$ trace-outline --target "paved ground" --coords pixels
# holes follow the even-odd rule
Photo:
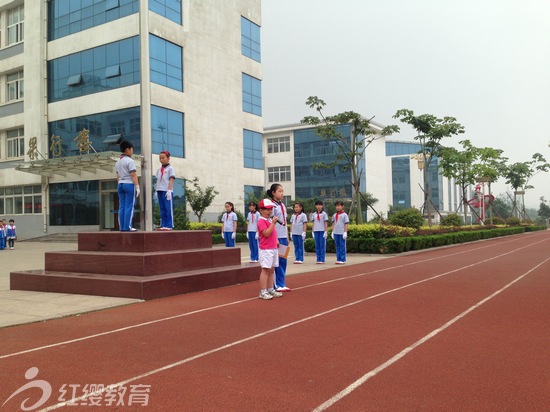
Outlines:
[[[0,251],[0,259],[2,263],[0,267],[0,327],[9,326],[80,314],[112,307],[136,303],[141,300],[132,299],[56,293],[25,291],[11,291],[9,287],[9,273],[16,270],[44,269],[44,253],[50,251],[62,251],[77,250],[77,242],[17,242],[14,250],[6,250]],[[334,269],[335,254],[327,254],[327,263],[323,265],[315,265],[315,255],[306,255],[304,264],[298,265],[293,264],[293,253],[289,256],[288,275],[319,270]],[[383,258],[388,256],[370,255],[357,255],[349,254],[347,265],[362,263]],[[249,260],[248,244],[241,244],[241,258],[244,263]],[[221,244],[213,247],[223,247]]]

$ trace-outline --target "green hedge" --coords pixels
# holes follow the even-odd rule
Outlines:
[[[508,228],[499,228],[488,230],[483,230],[463,232],[457,232],[433,235],[419,236],[401,237],[377,239],[371,238],[347,238],[347,253],[394,254],[414,250],[419,250],[486,239],[517,234],[525,232],[525,227],[510,227]],[[308,252],[314,252],[314,239],[308,238],[305,243],[305,250]],[[327,241],[327,252],[334,252],[334,242],[330,237]]]
[[[360,227],[353,228],[351,224],[346,244],[348,253],[391,254],[468,242],[541,230],[546,230],[545,226],[527,226],[503,227],[488,229],[471,230],[429,235],[412,235],[406,231],[395,230],[392,226],[389,230],[383,230],[375,233],[371,230]],[[315,252],[314,240],[311,236],[311,231],[308,231],[304,246],[306,252]],[[335,253],[334,242],[329,235],[326,242],[326,253]],[[212,233],[213,244],[224,244],[223,236],[218,233]],[[247,243],[246,234],[237,232],[236,243]],[[395,237],[388,237],[391,233],[400,233]],[[368,234],[367,237],[360,237],[361,234]],[[200,227],[201,231],[207,228]]]

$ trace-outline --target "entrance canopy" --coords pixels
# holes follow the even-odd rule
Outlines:
[[[50,177],[57,175],[61,176],[76,175],[80,175],[83,171],[93,173],[99,170],[109,171],[114,173],[114,166],[116,162],[120,157],[120,152],[111,151],[105,152],[86,154],[76,156],[60,157],[43,160],[35,160],[23,163],[15,168],[20,171]],[[141,167],[141,156],[135,154],[133,157],[138,168]]]

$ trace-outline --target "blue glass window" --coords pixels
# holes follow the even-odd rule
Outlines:
[[[182,22],[181,0],[149,0],[149,10],[150,10],[179,24],[183,23]]]
[[[150,35],[150,72],[151,82],[159,84],[179,91],[183,91],[183,72],[182,47],[172,43],[153,35]]]
[[[391,159],[392,167],[392,200],[393,206],[405,209],[411,208],[410,170],[410,159],[407,155],[406,157],[394,157]]]
[[[341,159],[336,166],[329,168],[320,168],[315,166],[320,163],[331,164],[338,152],[338,148],[335,142],[323,139],[316,133],[316,128],[294,130],[294,154],[295,174],[295,193],[297,198],[316,198],[347,197],[351,196],[351,172],[346,161]],[[337,132],[350,139],[350,125],[341,125],[337,127]],[[362,173],[364,177],[364,167]]]
[[[48,102],[54,102],[136,84],[140,83],[140,61],[139,40],[138,36],[126,39],[62,57],[48,62]]]
[[[139,0],[48,0],[48,39],[53,40],[97,26],[138,12],[139,10]]]
[[[54,226],[73,225],[99,225],[99,180],[85,181],[61,183],[52,183],[49,185],[50,215],[50,225]]]
[[[261,85],[261,81],[244,73],[242,75],[242,99],[243,111],[254,114],[260,116],[262,115],[262,108]]]
[[[386,156],[404,155],[409,154],[413,154],[417,153],[421,151],[421,145],[418,143],[410,142],[398,142],[386,141]]]
[[[151,106],[151,120],[152,152],[157,154],[164,150],[170,151],[171,156],[184,158],[184,117],[183,113],[178,112],[157,106]]]
[[[254,23],[247,19],[241,16],[241,36],[242,54],[256,61],[261,62],[261,54],[260,31],[260,27]]]
[[[260,133],[244,129],[243,132],[244,165],[244,167],[249,168],[259,169],[263,170],[264,166],[263,161],[262,138],[262,134]]]
[[[74,140],[78,133],[85,129],[89,130],[89,139],[93,147],[97,152],[112,151],[119,152],[119,139],[113,137],[113,135],[120,135],[120,140],[124,139],[130,141],[134,146],[134,154],[141,154],[140,111],[139,107],[127,109],[83,116],[55,121],[49,123],[49,136],[55,135],[61,137],[61,144],[63,152],[62,156],[74,156],[80,154],[77,144]],[[51,153],[49,157],[53,157]]]

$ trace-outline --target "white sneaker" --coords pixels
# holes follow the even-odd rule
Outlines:
[[[269,293],[267,291],[265,292],[261,292],[259,295],[259,299],[265,300],[269,300],[273,299],[273,296]]]
[[[279,292],[274,289],[270,291],[267,292],[274,298],[282,297],[283,295],[283,293]]]

